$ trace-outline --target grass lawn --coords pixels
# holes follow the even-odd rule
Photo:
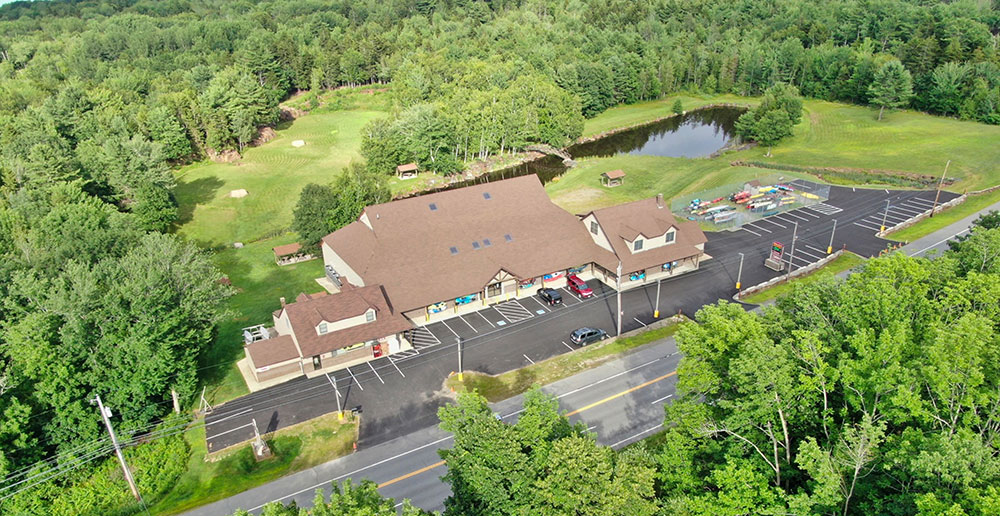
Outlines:
[[[942,212],[931,218],[926,218],[913,225],[888,235],[890,239],[901,242],[911,242],[945,227],[990,206],[1000,201],[1000,191],[995,191],[988,194],[969,196],[963,203]]]
[[[296,241],[296,234],[290,233],[280,237],[256,242],[239,249],[231,248],[215,253],[213,258],[217,266],[228,276],[238,293],[228,300],[228,307],[233,313],[232,317],[219,324],[218,333],[210,351],[201,360],[202,380],[209,387],[206,396],[212,404],[228,400],[247,393],[247,388],[235,362],[244,356],[241,329],[254,324],[271,324],[273,311],[280,308],[279,297],[285,297],[290,303],[300,292],[311,293],[321,291],[322,287],[314,279],[323,276],[323,264],[321,259],[280,267],[273,260],[272,247]]]
[[[579,350],[563,354],[529,366],[495,376],[478,373],[465,373],[463,382],[458,381],[457,374],[450,377],[446,383],[457,392],[477,391],[491,402],[503,400],[524,392],[534,385],[545,385],[599,365],[626,351],[644,344],[673,335],[678,327],[677,323],[629,337],[599,342]]]
[[[663,98],[663,99],[613,107],[586,121],[584,126],[583,137],[593,136],[609,130],[639,124],[673,114],[673,103],[680,98],[684,110],[690,110],[710,104],[723,103],[730,103],[748,105],[756,104],[759,99],[754,97],[743,97],[735,95],[714,95],[680,94]]]
[[[238,493],[266,483],[283,476],[315,466],[350,453],[357,436],[357,420],[347,419],[344,424],[339,423],[335,412],[276,432],[267,441],[273,453],[273,458],[257,463],[249,444],[232,451],[220,452],[221,456],[207,458],[204,425],[188,431],[185,435],[191,451],[186,472],[180,477],[172,490],[150,507],[150,513],[160,515],[176,514]]]
[[[795,177],[816,178],[806,174],[747,167],[732,167],[727,160],[678,158],[624,154],[606,158],[582,158],[578,165],[562,176],[559,180],[546,185],[546,190],[553,202],[571,213],[585,213],[590,210],[614,205],[662,193],[667,200],[685,194],[691,194],[729,184],[735,184],[760,177],[768,177],[779,174],[789,178]],[[601,173],[616,169],[622,169],[626,174],[623,185],[608,189],[600,185]]]
[[[180,207],[178,233],[205,247],[216,247],[238,241],[249,242],[291,227],[292,211],[301,190],[308,182],[328,184],[352,161],[360,159],[361,129],[371,120],[385,116],[385,112],[367,109],[336,110],[321,108],[294,121],[280,124],[273,140],[260,146],[246,149],[242,160],[235,163],[217,163],[206,160],[184,167],[176,172],[177,184],[175,194]],[[240,199],[229,198],[229,191],[242,188],[250,192],[247,197]],[[295,140],[305,140],[305,146],[297,149],[290,144]]]
[[[808,274],[774,286],[741,299],[742,302],[750,304],[761,304],[774,299],[788,293],[799,286],[813,283],[825,277],[831,276],[863,264],[866,260],[851,252],[846,252],[820,269]]]
[[[939,176],[947,160],[953,160],[947,176],[958,178],[958,182],[946,188],[953,191],[984,188],[1000,182],[1000,127],[906,111],[889,113],[881,123],[876,120],[877,110],[866,107],[811,100],[805,100],[802,122],[795,128],[794,135],[773,148],[773,157],[765,158],[766,149],[758,148],[729,153],[713,159],[694,159],[623,155],[607,158],[586,159],[556,182],[546,186],[555,203],[575,213],[662,193],[669,198],[760,175],[798,175],[791,172],[730,167],[729,163],[739,160],[768,162],[783,165],[889,170]],[[673,98],[666,100],[613,108],[586,122],[584,134],[595,134],[617,126],[634,124],[668,114]],[[727,96],[681,97],[686,109],[716,102],[751,103],[756,99]],[[619,168],[627,172],[624,185],[613,189],[601,188],[599,181],[600,173]]]

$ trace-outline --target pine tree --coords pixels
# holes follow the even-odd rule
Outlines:
[[[876,72],[873,82],[869,88],[869,94],[873,104],[880,106],[878,120],[882,120],[883,113],[886,107],[895,108],[907,105],[913,95],[911,75],[898,60],[889,60]]]

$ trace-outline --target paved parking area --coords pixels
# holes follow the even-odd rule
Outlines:
[[[313,379],[302,378],[225,403],[206,418],[206,438],[210,452],[253,438],[252,418],[263,434],[337,410],[337,394],[344,409],[359,408],[363,414],[359,446],[373,445],[437,423],[437,409],[452,399],[442,384],[449,374],[458,369],[457,338],[462,337],[463,369],[493,374],[509,371],[575,349],[568,341],[569,332],[583,326],[594,326],[615,333],[615,291],[597,280],[589,281],[596,296],[584,301],[563,287],[563,304],[552,308],[532,297],[511,301],[433,323],[409,332],[415,349]],[[709,233],[705,252],[714,258],[703,262],[699,270],[662,280],[659,307],[662,317],[682,312],[690,317],[703,305],[734,296],[741,252],[745,257],[741,282],[748,287],[779,275],[762,265],[775,239],[785,244],[786,258],[796,269],[823,258],[833,233],[833,249],[844,247],[865,257],[876,255],[888,244],[875,236],[884,218],[889,226],[932,207],[935,191],[902,191],[832,187],[829,201],[775,215],[731,231]],[[622,332],[650,325],[656,304],[656,282],[622,293]],[[942,191],[940,202],[950,201],[957,195]],[[798,180],[793,183],[796,188],[808,189],[810,183]],[[797,224],[797,240],[791,253],[791,237]]]

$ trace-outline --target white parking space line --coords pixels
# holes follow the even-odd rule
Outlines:
[[[655,404],[670,398],[674,395],[673,394],[669,394],[661,398],[655,400],[651,402],[651,404]]]
[[[534,365],[535,363],[534,361],[529,358],[526,354],[522,354],[530,363]]]
[[[858,224],[857,222],[853,224],[863,228],[875,231],[880,231],[881,228],[877,226],[873,227],[859,223]]]
[[[367,363],[373,372],[383,385],[384,384],[385,384],[384,380],[382,378],[377,372],[370,361]]]
[[[212,422],[207,422],[205,426],[207,426],[221,422],[247,413],[253,411],[252,406],[235,413],[216,420],[210,421]]]
[[[491,308],[500,315],[503,320],[508,322],[512,322],[504,316],[504,314],[497,309],[496,306],[492,306],[489,308]]]
[[[800,253],[796,253],[796,254],[792,259],[788,260],[785,262],[790,264],[797,260],[798,261],[802,263],[802,265],[797,265],[800,267],[807,266],[805,265],[809,265],[813,262],[808,261],[801,257]]]
[[[810,257],[816,260],[818,260],[822,258],[822,256],[818,256],[812,253],[807,251],[801,247],[800,247],[795,250],[797,255],[801,253],[802,254]]]
[[[389,359],[390,363],[394,366],[402,377],[405,378],[405,374],[403,374],[399,367],[396,364],[390,356]]]
[[[363,387],[353,373],[353,372],[350,371],[349,367],[346,369],[354,381],[354,382],[363,392]]]
[[[784,218],[780,215],[776,215],[770,218],[775,219],[777,219],[790,224],[794,224],[795,221],[793,220],[788,219]]]
[[[793,180],[792,184],[802,189],[809,190],[814,190],[815,188],[811,185],[810,184],[800,180]]]
[[[539,301],[533,296],[530,297],[525,299],[529,299],[540,306],[547,311],[551,312],[551,309],[543,303]]]
[[[481,314],[482,313],[478,311],[474,313],[477,315],[489,324],[494,328],[496,327],[495,325]]]
[[[891,206],[890,211],[895,210],[912,216],[920,214],[925,212],[928,210],[925,208],[918,208],[909,206],[904,204]]]
[[[809,248],[820,253],[825,255],[826,253],[826,251],[815,247],[811,245],[807,244],[804,244],[804,246]]]
[[[470,328],[471,329],[477,333],[479,333],[479,331],[475,328],[467,321],[460,315],[457,317],[467,324]]]
[[[913,197],[904,202],[910,203],[915,206],[922,206],[926,209],[932,208],[934,206],[934,202],[932,201],[916,197]]]
[[[754,229],[768,233],[772,233],[772,231],[762,227],[756,225],[754,225],[759,223],[759,221],[746,225],[754,228]]]
[[[570,351],[573,351],[573,348],[569,345],[563,341],[562,340],[562,344],[567,347]]]
[[[455,337],[459,337],[459,335],[448,325],[446,321],[442,320],[441,323],[452,332],[455,336]]]
[[[795,213],[789,212],[785,212],[785,215],[798,219],[801,221],[809,221],[810,219],[793,214]]]
[[[564,298],[569,298],[574,299],[578,302],[582,301],[575,294],[565,287],[560,287],[559,290],[563,291],[565,294]]]
[[[748,229],[744,226],[741,229],[759,237],[763,235],[760,234],[755,232]]]
[[[890,212],[886,217],[888,220],[896,222],[896,223],[904,221],[909,219],[910,218],[904,215],[894,214],[890,211]]]
[[[810,216],[816,218],[821,218],[820,216],[803,210],[800,208],[801,209],[792,210],[801,215],[805,215]]]
[[[761,220],[757,222],[767,222],[771,224],[775,225],[783,229],[787,229],[787,226],[778,223],[774,221],[770,218],[761,219]]]
[[[644,327],[647,327],[647,325],[640,320],[634,317],[633,316],[633,320],[634,320],[640,324]]]
[[[228,430],[206,437],[206,441],[214,439],[221,436],[244,428],[253,426],[252,422],[247,424]]]

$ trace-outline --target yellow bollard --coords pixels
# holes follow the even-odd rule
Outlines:
[[[736,289],[739,290],[740,290],[741,286],[741,284],[742,283],[738,282],[736,284]]]
[[[660,311],[656,310],[654,312],[654,318],[658,318],[659,316],[659,312]]]
[[[459,372],[458,375],[458,379],[460,382],[464,381],[464,376],[462,372]]]
[[[343,422],[344,420],[344,412],[342,411],[338,411],[338,421]]]
[[[832,246],[828,246],[827,253],[827,254],[831,254],[832,252]]]

